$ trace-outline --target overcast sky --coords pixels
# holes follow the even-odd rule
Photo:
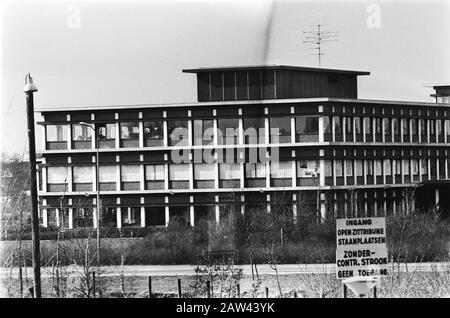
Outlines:
[[[340,31],[339,41],[324,44],[323,67],[370,71],[372,75],[359,78],[359,98],[428,101],[431,90],[423,84],[450,82],[449,1],[278,1],[262,0],[232,1],[98,1],[94,2],[18,1],[4,2],[1,15],[1,147],[4,152],[22,152],[27,148],[25,102],[23,90],[25,73],[31,73],[39,90],[35,95],[35,108],[75,106],[185,102],[196,101],[196,75],[182,73],[182,69],[195,67],[266,64],[287,64],[314,67],[318,65],[317,59],[302,41],[302,31],[313,29],[315,24],[325,24],[325,30]],[[42,148],[37,128],[38,149]]]

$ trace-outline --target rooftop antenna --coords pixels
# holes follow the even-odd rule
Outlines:
[[[303,31],[303,43],[313,44],[314,47],[308,49],[313,49],[317,51],[317,52],[310,55],[317,55],[318,57],[319,67],[321,67],[321,56],[325,54],[322,52],[322,44],[332,41],[338,41],[339,32],[333,31],[325,31],[320,28],[326,26],[322,24],[318,24],[316,25],[310,25],[317,27],[317,30],[311,30]]]

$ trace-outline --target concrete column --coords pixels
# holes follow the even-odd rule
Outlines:
[[[266,118],[264,119],[265,123],[265,143],[268,144],[270,143],[270,127],[269,118]],[[267,108],[265,108],[265,113],[268,113]]]
[[[335,142],[335,128],[334,130],[335,126],[334,123],[335,119],[334,116],[331,116],[330,118],[331,120],[330,125],[331,125],[332,141]]]
[[[291,143],[296,143],[296,139],[295,124],[295,117],[291,117],[291,123],[290,121],[291,129]],[[292,113],[291,116],[294,116]]]
[[[426,119],[426,123],[427,129],[426,128],[427,138],[427,143],[430,143],[430,120],[428,119]]]
[[[168,147],[168,139],[169,141],[168,131],[167,120],[164,120],[163,123],[163,145],[164,147]]]
[[[363,136],[363,142],[366,142],[366,135],[365,126],[366,126],[365,122],[365,118],[363,115],[361,118],[361,128]]]
[[[47,167],[42,167],[41,171],[42,175],[42,192],[47,192]],[[43,159],[45,159],[44,157]],[[44,161],[43,163],[45,163]]]
[[[166,163],[164,165],[164,189],[167,190],[169,189],[169,165],[170,164]]]
[[[139,146],[140,148],[144,147],[144,124],[141,120],[139,123]]]
[[[143,206],[140,207],[141,223],[141,227],[146,227],[145,209],[145,207]]]
[[[320,159],[319,164],[319,169],[320,169],[319,173],[320,178],[319,182],[320,182],[319,186],[325,186],[325,161],[324,159]],[[324,150],[320,149],[320,153],[321,152]]]
[[[193,127],[192,120],[188,120],[188,145],[191,146],[193,145]]]
[[[93,228],[97,228],[98,227],[97,220],[97,208],[95,207],[93,207]]]
[[[265,164],[266,164],[266,187],[269,188],[270,188],[270,174],[271,170],[270,166],[270,162],[267,160]],[[266,151],[266,159],[268,155],[268,151]]]
[[[165,226],[167,227],[169,225],[170,215],[170,209],[168,205],[166,205],[165,208]]]
[[[189,207],[190,217],[190,224],[193,228],[195,224],[195,222],[194,207],[195,206],[191,204]]]
[[[435,189],[435,205],[438,205],[440,202],[440,194],[439,189]]]
[[[297,196],[296,194],[292,194],[293,204],[292,208],[293,214],[293,223],[296,224],[298,219],[297,208]]]
[[[69,224],[69,229],[73,229],[73,208],[68,208],[68,212],[69,216],[68,214],[69,222],[68,222]]]
[[[70,150],[72,149],[72,133],[71,126],[73,125],[69,124],[67,126],[67,149]],[[69,118],[70,121],[70,117],[69,117]],[[68,115],[69,116],[71,116],[69,115]]]
[[[213,121],[213,145],[217,146],[218,144],[218,123],[216,118],[214,118]]]
[[[120,165],[121,164],[117,163],[116,168],[116,188],[119,192],[121,189],[121,174]]]
[[[116,122],[115,125],[116,132],[115,141],[115,146],[116,148],[120,148],[120,126],[119,122]],[[117,116],[117,113],[116,114]]]
[[[68,166],[67,169],[67,190],[68,192],[72,192],[73,180],[73,168],[72,166]],[[68,157],[69,164],[71,160],[71,157]]]
[[[244,132],[243,123],[243,119],[241,116],[238,120],[238,130],[239,134],[238,139],[238,144],[243,145],[244,143]]]
[[[220,208],[218,204],[217,204],[214,206],[215,210],[215,220],[218,225],[220,222]]]
[[[190,189],[194,189],[194,165],[191,161],[191,163],[189,163],[189,187]]]
[[[62,226],[61,222],[60,213],[61,213],[63,212],[59,209],[56,209],[56,225],[57,227],[61,227]]]
[[[297,177],[296,161],[295,158],[295,150],[293,150],[292,153],[292,169],[291,167],[292,175],[292,187],[296,187]]]
[[[48,227],[48,211],[45,207],[43,210],[42,208],[42,217],[43,223],[42,221],[43,227]]]
[[[116,212],[116,218],[117,228],[119,228],[119,230],[122,226],[122,221],[121,223],[122,217],[121,219],[122,213],[121,215],[122,210],[121,212],[121,207],[117,207]]]
[[[241,203],[242,203],[240,208],[241,210],[241,215],[244,215],[245,213],[245,196],[243,195],[241,195]]]
[[[320,116],[322,117],[319,117],[318,123],[319,133],[319,142],[324,142],[324,117]]]
[[[346,116],[343,116],[342,119],[342,125],[341,129],[342,127],[343,142],[346,142]]]
[[[239,165],[240,169],[240,188],[245,188],[245,163],[241,162]]]
[[[326,202],[325,193],[320,193],[320,208],[321,222],[324,222],[326,217]]]

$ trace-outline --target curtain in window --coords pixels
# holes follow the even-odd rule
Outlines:
[[[271,162],[271,174],[272,178],[291,178],[292,176],[292,162],[290,161],[282,161],[278,162]]]
[[[136,165],[125,165],[121,166],[121,181],[124,182],[139,182],[140,180],[140,166]]]
[[[116,166],[100,166],[99,169],[99,182],[106,183],[112,182],[116,182],[117,178],[116,170]]]
[[[214,174],[214,164],[194,164],[194,179],[197,180],[213,180],[215,179]]]
[[[240,173],[240,164],[236,163],[222,163],[224,164],[219,164],[219,175],[220,179],[224,180],[229,179],[227,180],[236,179],[240,179],[241,174]]]
[[[300,160],[302,161],[297,161],[297,177],[304,178],[316,178],[319,171],[318,170],[318,165],[316,161],[314,160]],[[328,176],[332,176],[332,172],[330,168],[330,171],[327,171],[331,174]],[[330,165],[331,167],[331,163],[328,161]],[[327,170],[327,167],[324,169]]]
[[[164,180],[164,165],[146,165],[145,168],[145,174],[146,180]]]
[[[67,182],[68,174],[68,168],[66,167],[48,167],[47,170],[47,182],[50,184],[62,184]]]
[[[73,167],[73,182],[76,183],[92,183],[93,181],[93,167],[91,166],[84,166],[80,167]]]
[[[189,164],[170,164],[169,167],[169,179],[172,181],[176,181],[189,180]]]

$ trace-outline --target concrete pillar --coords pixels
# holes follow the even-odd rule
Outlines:
[[[43,210],[42,208],[42,223],[43,227],[48,227],[48,210],[44,208]]]
[[[95,207],[91,208],[93,209],[93,215],[92,213],[93,221],[93,228],[97,228],[98,227],[97,218],[97,208]]]
[[[295,117],[291,117],[291,123],[290,121],[291,131],[291,143],[295,143],[296,141],[295,124]],[[293,116],[292,114],[291,116]]]
[[[60,214],[61,213],[63,212],[58,209],[56,209],[56,225],[57,227],[61,227]]]
[[[321,222],[324,222],[326,217],[326,198],[325,193],[320,193],[320,212]]]
[[[440,201],[440,194],[439,189],[435,189],[435,205],[438,205]]]
[[[318,125],[319,131],[319,142],[324,142],[324,117],[319,117]]]
[[[144,205],[143,207],[142,205],[140,208],[141,223],[141,227],[146,227],[145,209]]]
[[[194,205],[190,205],[189,207],[190,217],[190,224],[193,228],[195,224],[194,206]]]
[[[68,211],[69,225],[69,229],[73,229],[73,208],[69,208]]]
[[[122,221],[121,214],[121,207],[117,207],[116,214],[116,218],[117,228],[121,229],[122,225],[121,219]]]
[[[215,220],[218,225],[220,222],[220,207],[217,203],[214,207],[215,209]]]
[[[296,224],[298,219],[297,206],[297,195],[295,194],[292,195],[293,203],[292,209],[293,213],[293,223]]]
[[[167,227],[169,225],[170,215],[170,209],[168,205],[166,205],[165,208],[165,226]]]
[[[116,122],[115,125],[116,134],[115,135],[115,146],[116,148],[120,148],[120,126],[119,122]],[[118,113],[116,113],[116,117],[118,117]]]
[[[144,124],[141,120],[139,123],[139,146],[140,148],[144,147]]]

